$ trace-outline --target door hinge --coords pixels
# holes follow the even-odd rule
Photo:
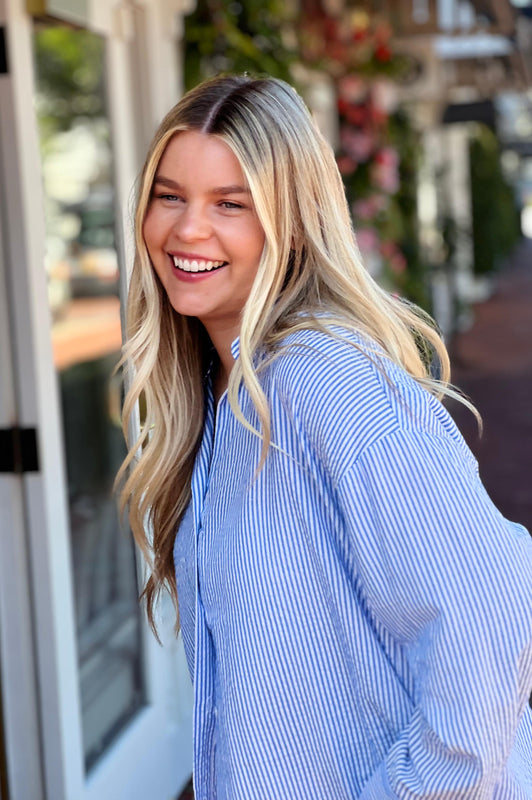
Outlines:
[[[5,26],[0,26],[0,75],[9,73],[8,67],[7,48],[5,32]]]
[[[14,427],[0,429],[0,473],[13,473],[20,474],[39,471],[39,462],[37,440],[37,433],[35,428],[27,428]]]

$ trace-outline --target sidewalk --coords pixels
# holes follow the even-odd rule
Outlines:
[[[468,395],[482,415],[485,430],[479,440],[474,418],[467,410],[453,403],[450,410],[478,461],[481,477],[491,498],[505,516],[526,526],[532,533],[532,240],[523,240],[498,276],[493,296],[489,300],[474,306],[474,325],[467,331],[456,336],[451,346],[452,382]]]

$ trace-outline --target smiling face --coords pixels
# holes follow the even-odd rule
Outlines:
[[[143,226],[144,238],[152,264],[175,311],[183,315],[196,317],[202,322],[216,347],[219,340],[230,341],[239,335],[241,311],[248,297],[256,275],[265,240],[242,169],[235,155],[225,143],[215,137],[194,131],[175,134],[166,148],[157,168],[150,202]]]

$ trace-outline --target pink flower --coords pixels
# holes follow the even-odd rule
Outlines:
[[[374,185],[384,192],[391,194],[395,194],[399,188],[398,155],[396,150],[389,148],[383,148],[376,154],[374,162],[372,166],[372,178]]]
[[[357,231],[356,236],[359,247],[362,253],[365,254],[373,253],[378,251],[379,240],[377,232],[374,228],[362,228]]]
[[[362,220],[366,221],[372,219],[374,216],[374,212],[373,205],[369,199],[365,199],[357,201],[353,204],[352,208],[352,212],[355,220]]]
[[[370,134],[363,131],[356,131],[344,126],[340,132],[340,140],[343,148],[350,157],[357,163],[368,161],[375,147],[375,138]]]
[[[393,273],[398,275],[402,274],[406,271],[407,265],[405,257],[395,242],[391,241],[382,241],[380,247],[380,252],[387,261],[390,269]]]
[[[407,265],[406,260],[402,253],[398,252],[390,261],[390,267],[392,271],[396,274],[403,274],[406,270]]]
[[[357,166],[356,162],[348,155],[343,155],[338,157],[337,162],[338,167],[341,174],[345,176],[349,176],[356,170]]]
[[[383,241],[381,244],[381,251],[382,255],[388,258],[392,257],[395,253],[397,251],[397,247],[394,242],[390,241]]]
[[[383,147],[376,153],[375,160],[380,164],[398,167],[398,153],[394,148],[390,147]]]
[[[353,74],[351,74],[339,79],[338,86],[339,95],[349,103],[359,103],[363,101],[367,92],[367,85],[361,77]]]
[[[355,219],[365,220],[365,221],[373,219],[379,214],[384,211],[388,204],[388,199],[384,195],[374,194],[369,197],[359,200],[352,204],[352,212]]]

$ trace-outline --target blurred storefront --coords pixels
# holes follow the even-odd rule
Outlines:
[[[423,138],[424,157],[419,186],[418,203],[421,240],[431,272],[432,310],[445,334],[449,336],[468,323],[470,304],[485,298],[491,290],[492,276],[510,253],[521,233],[518,219],[519,197],[511,195],[515,176],[503,172],[503,143],[500,130],[506,116],[501,105],[508,94],[515,94],[526,101],[532,79],[530,51],[526,43],[531,28],[524,2],[514,4],[508,0],[422,0],[411,4],[412,13],[408,24],[404,16],[397,30],[396,46],[411,59],[411,71],[402,88],[401,97]]]
[[[526,202],[526,144],[514,141],[506,155],[500,146],[507,147],[500,128],[508,122],[507,104],[521,102],[520,122],[524,125],[525,109],[530,106],[530,2],[497,0],[302,0],[301,41],[307,67],[333,77],[340,120],[338,161],[352,205],[354,223],[366,263],[380,282],[426,307],[434,315],[446,339],[469,320],[470,305],[490,293],[491,277],[520,237],[518,211]]]
[[[141,571],[128,530],[118,518],[111,484],[125,451],[120,426],[121,380],[113,373],[121,348],[121,319],[130,251],[130,220],[135,179],[151,136],[163,114],[181,94],[181,52],[183,3],[153,0],[136,3],[74,0],[0,0],[0,122],[0,574],[1,800],[139,800],[175,797],[189,778],[191,767],[191,688],[183,654],[173,635],[171,609],[161,608],[161,625],[166,644],[161,648],[147,629],[138,601]]]

